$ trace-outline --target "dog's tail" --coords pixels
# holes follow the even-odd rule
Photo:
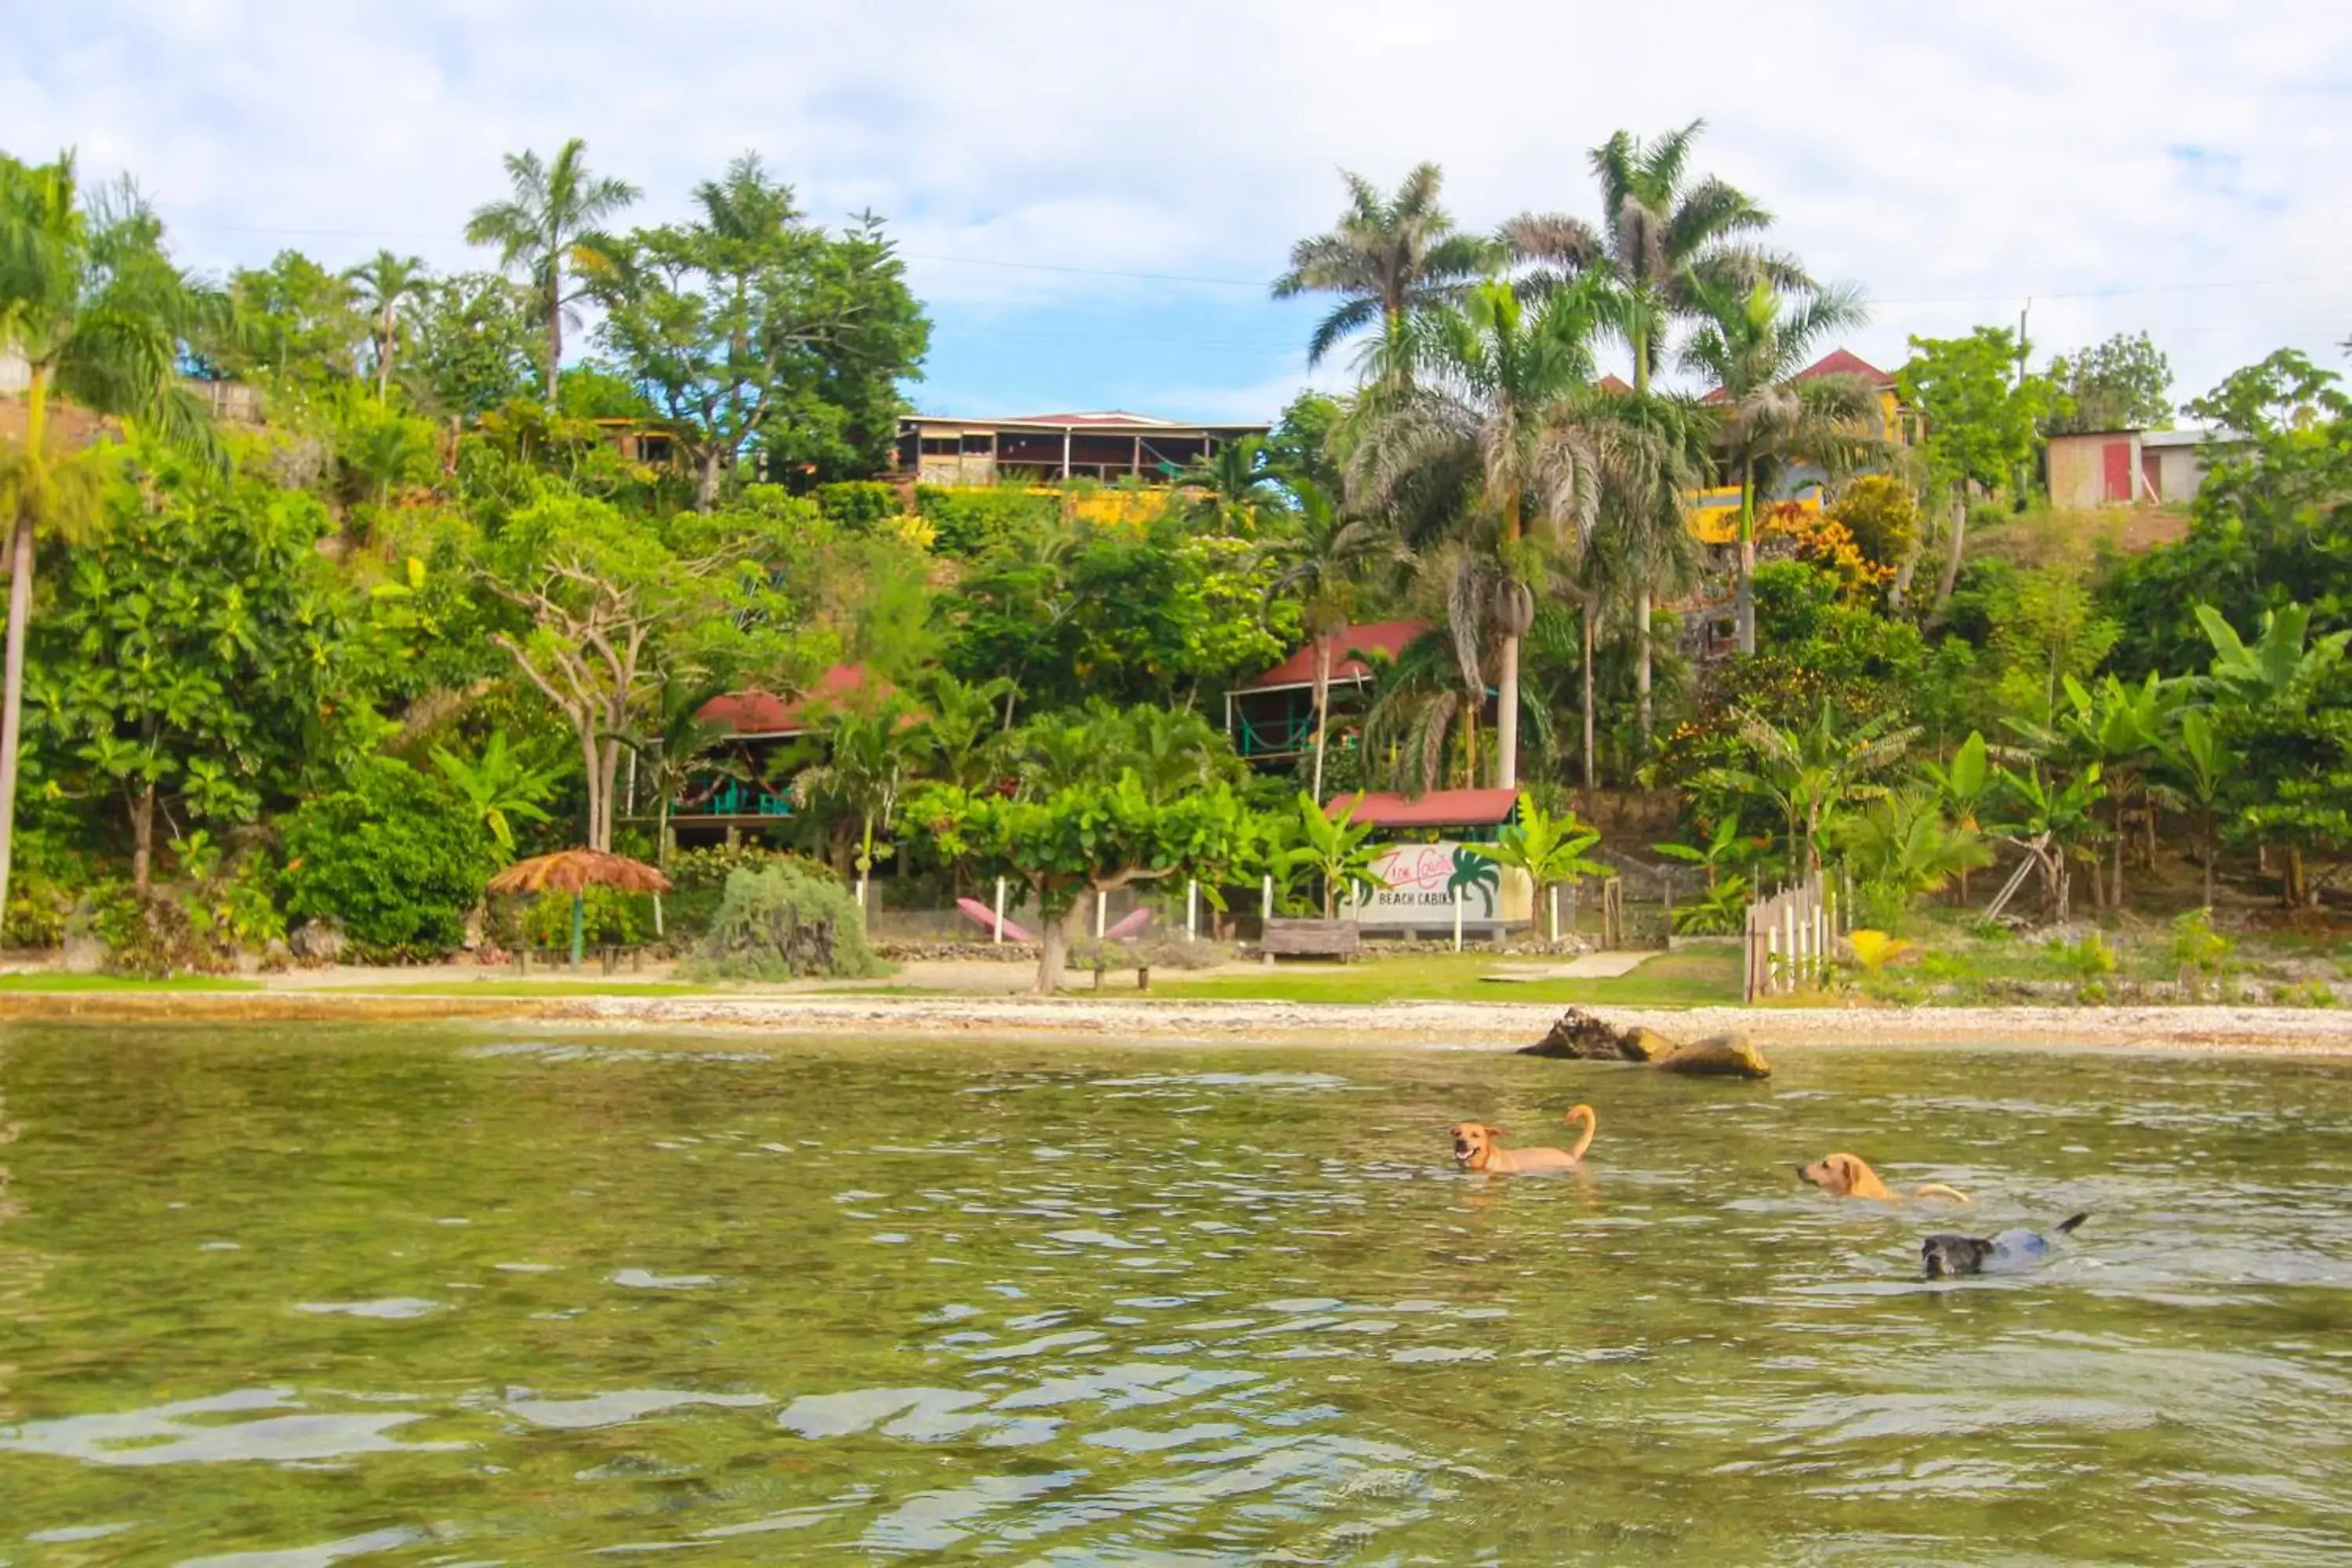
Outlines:
[[[1580,1160],[1597,1134],[1597,1115],[1590,1105],[1580,1103],[1570,1108],[1564,1115],[1564,1124],[1573,1125],[1580,1119],[1583,1123],[1583,1130],[1578,1141],[1569,1153],[1570,1160]]]
[[[2054,1228],[2059,1235],[2069,1234],[2088,1219],[2090,1214],[2086,1211],[2075,1214],[2059,1223]]]
[[[1921,1185],[1915,1189],[1913,1195],[1916,1198],[1943,1198],[1964,1205],[1971,1204],[1973,1200],[1964,1193],[1943,1183],[1928,1183]]]

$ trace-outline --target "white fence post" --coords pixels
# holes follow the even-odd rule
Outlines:
[[[1187,886],[1186,920],[1186,939],[1189,943],[1197,939],[1198,884],[1197,879],[1189,879]]]
[[[1559,886],[1555,882],[1548,889],[1549,917],[1549,941],[1555,945],[1559,942]]]
[[[1453,908],[1453,932],[1452,941],[1453,950],[1457,953],[1463,950],[1463,920],[1464,903],[1461,887],[1457,885],[1454,890]]]
[[[1005,878],[999,877],[995,881],[993,915],[994,922],[992,931],[991,945],[1002,945],[1004,938],[1003,927],[1005,915],[1006,891],[1007,886]]]

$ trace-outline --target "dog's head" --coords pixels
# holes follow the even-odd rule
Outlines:
[[[1922,1265],[1925,1278],[1931,1279],[1973,1276],[1980,1273],[1984,1262],[1993,1250],[1993,1244],[1990,1239],[1954,1234],[1939,1234],[1926,1237],[1921,1244]]]
[[[1492,1156],[1497,1140],[1507,1129],[1476,1122],[1461,1122],[1450,1128],[1454,1162],[1462,1168],[1474,1171],[1483,1169]]]
[[[1872,1173],[1869,1166],[1858,1157],[1849,1153],[1832,1152],[1811,1163],[1798,1165],[1795,1170],[1801,1179],[1837,1197],[1850,1196],[1857,1188],[1866,1184]]]

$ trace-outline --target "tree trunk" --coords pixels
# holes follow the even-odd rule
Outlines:
[[[557,409],[562,335],[561,283],[562,279],[562,258],[560,254],[550,258],[551,269],[546,371],[546,405],[551,414]]]
[[[133,892],[142,903],[149,894],[152,879],[152,844],[156,785],[149,780],[131,795],[131,818],[133,847],[131,865]]]
[[[2217,844],[2212,813],[2209,810],[2205,813],[2204,830],[2204,853],[2202,873],[2204,907],[2210,911],[2213,907],[2216,872]]]
[[[1939,574],[1936,599],[1931,613],[1940,616],[1953,594],[1961,562],[1967,526],[1967,502],[1966,487],[1964,483],[1955,488],[1945,561]]]
[[[2112,907],[2119,912],[2124,906],[2125,864],[2127,834],[2123,790],[2118,787],[2113,810],[2115,835],[2110,891]]]
[[[597,848],[596,837],[601,814],[598,794],[601,773],[593,715],[583,712],[572,715],[577,728],[583,761],[583,788],[586,794],[583,830],[586,847]]]
[[[379,347],[378,392],[380,404],[388,401],[388,386],[391,371],[394,322],[392,300],[386,299]]]
[[[0,910],[5,910],[12,873],[14,811],[16,798],[26,636],[32,609],[35,535],[31,518],[20,508],[12,539],[9,607],[5,638],[5,690],[0,692]]]
[[[1065,981],[1068,942],[1064,921],[1060,918],[1043,918],[1040,923],[1040,955],[1035,991],[1039,995],[1052,995],[1061,988]]]
[[[1595,621],[1597,610],[1597,593],[1582,605],[1580,619],[1581,626],[1581,768],[1586,812],[1593,811],[1597,780],[1595,696]]]
[[[1330,659],[1328,641],[1318,637],[1314,695],[1316,720],[1314,750],[1312,797],[1319,806],[1323,800],[1328,727],[1328,710]]]
[[[1738,562],[1735,598],[1735,633],[1737,651],[1741,658],[1752,657],[1757,649],[1752,581],[1756,562],[1754,536],[1753,466],[1751,462],[1743,468],[1738,543]]]
[[[1638,735],[1643,760],[1647,760],[1653,738],[1654,721],[1653,699],[1652,594],[1646,584],[1637,590],[1634,606],[1637,655],[1635,673]]]
[[[1889,592],[1889,607],[1898,613],[1904,608],[1915,574],[1919,553],[1919,544],[1916,540],[1899,564]]]
[[[1513,633],[1500,638],[1499,660],[1496,788],[1517,788],[1519,692],[1518,684],[1520,637]]]
[[[714,508],[724,470],[723,453],[714,446],[703,454],[698,465],[695,507],[698,512],[708,513]]]

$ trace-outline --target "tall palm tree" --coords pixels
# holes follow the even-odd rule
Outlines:
[[[1740,488],[1736,614],[1738,649],[1745,657],[1755,652],[1753,587],[1755,513],[1758,489],[1785,465],[1801,460],[1835,466],[1885,445],[1872,432],[1879,394],[1859,376],[1793,377],[1817,356],[1822,339],[1865,319],[1859,294],[1847,287],[1825,288],[1803,296],[1790,296],[1762,279],[1741,293],[1700,284],[1697,295],[1708,319],[1685,347],[1681,358],[1685,369],[1715,378],[1719,389],[1717,408],[1722,424],[1717,452]]]
[[[1408,537],[1440,526],[1484,552],[1496,567],[1484,609],[1497,639],[1496,787],[1517,787],[1520,647],[1544,574],[1543,548],[1580,550],[1596,525],[1605,488],[1631,480],[1641,470],[1639,433],[1612,414],[1612,398],[1591,387],[1594,340],[1603,322],[1604,289],[1588,279],[1525,303],[1507,283],[1493,279],[1472,289],[1461,308],[1433,314],[1407,331],[1412,362],[1427,384],[1406,386],[1364,405],[1366,423],[1351,464],[1351,492],[1360,510],[1380,516],[1408,512]],[[1473,633],[1465,619],[1478,612],[1458,587],[1450,596],[1456,637]]]
[[[1343,171],[1349,203],[1333,231],[1300,240],[1293,247],[1290,268],[1273,283],[1273,297],[1285,300],[1311,291],[1338,294],[1341,300],[1318,325],[1309,340],[1309,365],[1318,364],[1341,341],[1370,326],[1381,329],[1368,353],[1384,380],[1402,380],[1410,371],[1398,355],[1407,323],[1414,314],[1456,303],[1494,260],[1494,246],[1486,237],[1458,231],[1438,200],[1443,176],[1438,165],[1423,163],[1408,173],[1392,197],[1384,195],[1361,176]]]
[[[376,317],[376,368],[379,402],[386,398],[395,353],[398,308],[405,300],[422,297],[429,285],[430,276],[421,257],[398,257],[388,249],[382,249],[370,260],[348,269],[342,276],[356,286],[360,297]]]
[[[566,279],[584,249],[600,238],[597,223],[636,200],[639,189],[620,179],[592,175],[586,166],[583,138],[566,141],[550,164],[530,151],[506,155],[503,162],[512,187],[509,199],[479,206],[468,220],[465,236],[470,244],[499,247],[501,269],[523,269],[539,296],[547,324],[545,396],[550,409],[556,405],[565,312],[579,291],[566,292]]]
[[[1221,535],[1254,532],[1260,511],[1276,499],[1277,482],[1268,464],[1265,437],[1248,436],[1220,445],[1215,451],[1177,477],[1177,483],[1202,491],[1197,501],[1198,510],[1215,522]]]
[[[1366,578],[1381,565],[1403,560],[1405,553],[1392,529],[1374,519],[1345,517],[1322,490],[1307,480],[1293,484],[1299,509],[1286,529],[1260,546],[1260,554],[1278,568],[1266,597],[1293,597],[1300,607],[1302,627],[1314,652],[1313,704],[1316,718],[1311,795],[1322,802],[1328,739],[1330,672],[1337,642],[1351,622]]]
[[[1631,350],[1635,395],[1650,396],[1654,372],[1665,361],[1668,338],[1675,321],[1703,314],[1702,289],[1738,289],[1763,280],[1796,293],[1814,287],[1797,262],[1740,241],[1769,226],[1771,216],[1735,187],[1717,178],[1690,176],[1690,153],[1706,122],[1698,120],[1649,142],[1621,130],[1588,155],[1601,191],[1603,224],[1599,231],[1572,216],[1524,214],[1504,225],[1503,240],[1517,260],[1534,266],[1528,280],[1537,290],[1558,286],[1564,278],[1596,273],[1609,279],[1609,323]],[[1655,548],[1668,544],[1666,528],[1686,535],[1686,523],[1675,507],[1675,516],[1650,518],[1658,527],[1648,547],[1627,557],[1634,605],[1639,732],[1646,748],[1653,728],[1651,625],[1655,595],[1679,591],[1683,574],[1654,582],[1643,568],[1677,566],[1688,557]]]
[[[0,350],[20,357],[27,368],[25,435],[0,446],[0,511],[9,520],[10,581],[4,686],[0,686],[0,907],[5,907],[12,855],[26,637],[32,614],[37,539],[73,542],[99,526],[108,460],[100,449],[76,441],[51,423],[56,403],[71,404],[88,414],[139,418],[178,445],[204,445],[211,436],[202,403],[183,388],[177,374],[178,352],[190,331],[226,323],[226,306],[217,293],[200,287],[173,267],[163,248],[162,225],[131,185],[84,195],[70,154],[36,167],[0,154]]]

